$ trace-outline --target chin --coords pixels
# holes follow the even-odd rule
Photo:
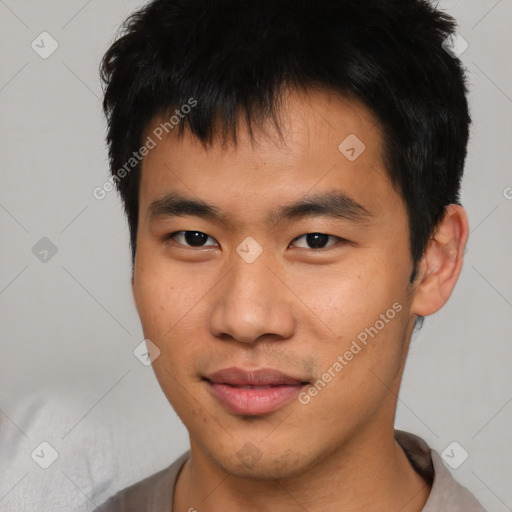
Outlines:
[[[315,464],[314,457],[310,458],[305,454],[299,452],[294,448],[285,449],[280,452],[276,452],[276,450],[262,447],[261,452],[252,442],[246,442],[239,451],[232,451],[234,449],[218,451],[218,447],[214,450],[208,450],[208,454],[211,460],[225,472],[235,477],[266,481],[293,478],[301,475]]]

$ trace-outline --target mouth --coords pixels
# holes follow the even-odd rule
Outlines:
[[[210,393],[229,411],[237,415],[254,416],[259,416],[271,413],[281,408],[294,399],[309,382],[285,374],[276,370],[265,368],[254,370],[244,370],[237,368],[228,368],[209,375],[203,378]]]

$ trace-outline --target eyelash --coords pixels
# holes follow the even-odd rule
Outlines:
[[[332,239],[337,239],[338,243],[341,242],[346,242],[346,240],[337,236],[324,233],[316,232],[312,232],[310,233],[306,233],[300,236],[293,239],[291,243],[295,242],[300,239],[308,236],[309,235],[319,235],[326,236]],[[198,231],[188,231],[177,231],[166,235],[165,240],[173,240],[178,235],[185,236],[186,233],[199,233],[208,236],[209,239],[216,240],[210,236],[205,233]],[[302,247],[301,249],[309,249],[315,251],[320,251],[336,245],[335,243],[319,248]],[[213,245],[209,245],[197,246],[196,247],[184,244],[185,243],[175,242],[187,248],[196,248],[201,249],[207,247],[213,247]],[[215,241],[217,244],[219,242]]]

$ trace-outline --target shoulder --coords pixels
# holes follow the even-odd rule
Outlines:
[[[446,466],[445,466],[441,457],[436,451],[432,450],[431,452],[433,464],[435,471],[433,492],[430,497],[423,512],[431,512],[441,510],[457,512],[487,512],[469,490],[457,482],[453,477]]]
[[[143,510],[146,512],[155,512],[168,511],[172,510],[172,506],[174,491],[174,487],[179,471],[189,457],[190,452],[188,451],[182,455],[168,467],[120,491],[96,509],[94,512],[139,512]]]
[[[415,470],[431,484],[431,492],[422,512],[487,512],[469,490],[457,482],[443,462],[442,458],[435,450],[431,449],[425,441],[416,435],[403,431],[395,430],[395,438],[404,451]]]

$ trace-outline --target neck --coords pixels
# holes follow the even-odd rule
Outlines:
[[[191,439],[191,456],[180,473],[175,487],[174,510],[182,512],[192,510],[214,512],[229,510],[257,510],[263,512],[295,512],[301,508],[309,512],[354,511],[378,512],[385,510],[399,510],[403,512],[421,512],[430,492],[430,487],[413,468],[403,450],[394,439],[394,432],[391,427],[384,435],[381,430],[378,435],[358,434],[351,442],[325,457],[299,475],[279,480],[256,480],[229,474],[220,467]]]

